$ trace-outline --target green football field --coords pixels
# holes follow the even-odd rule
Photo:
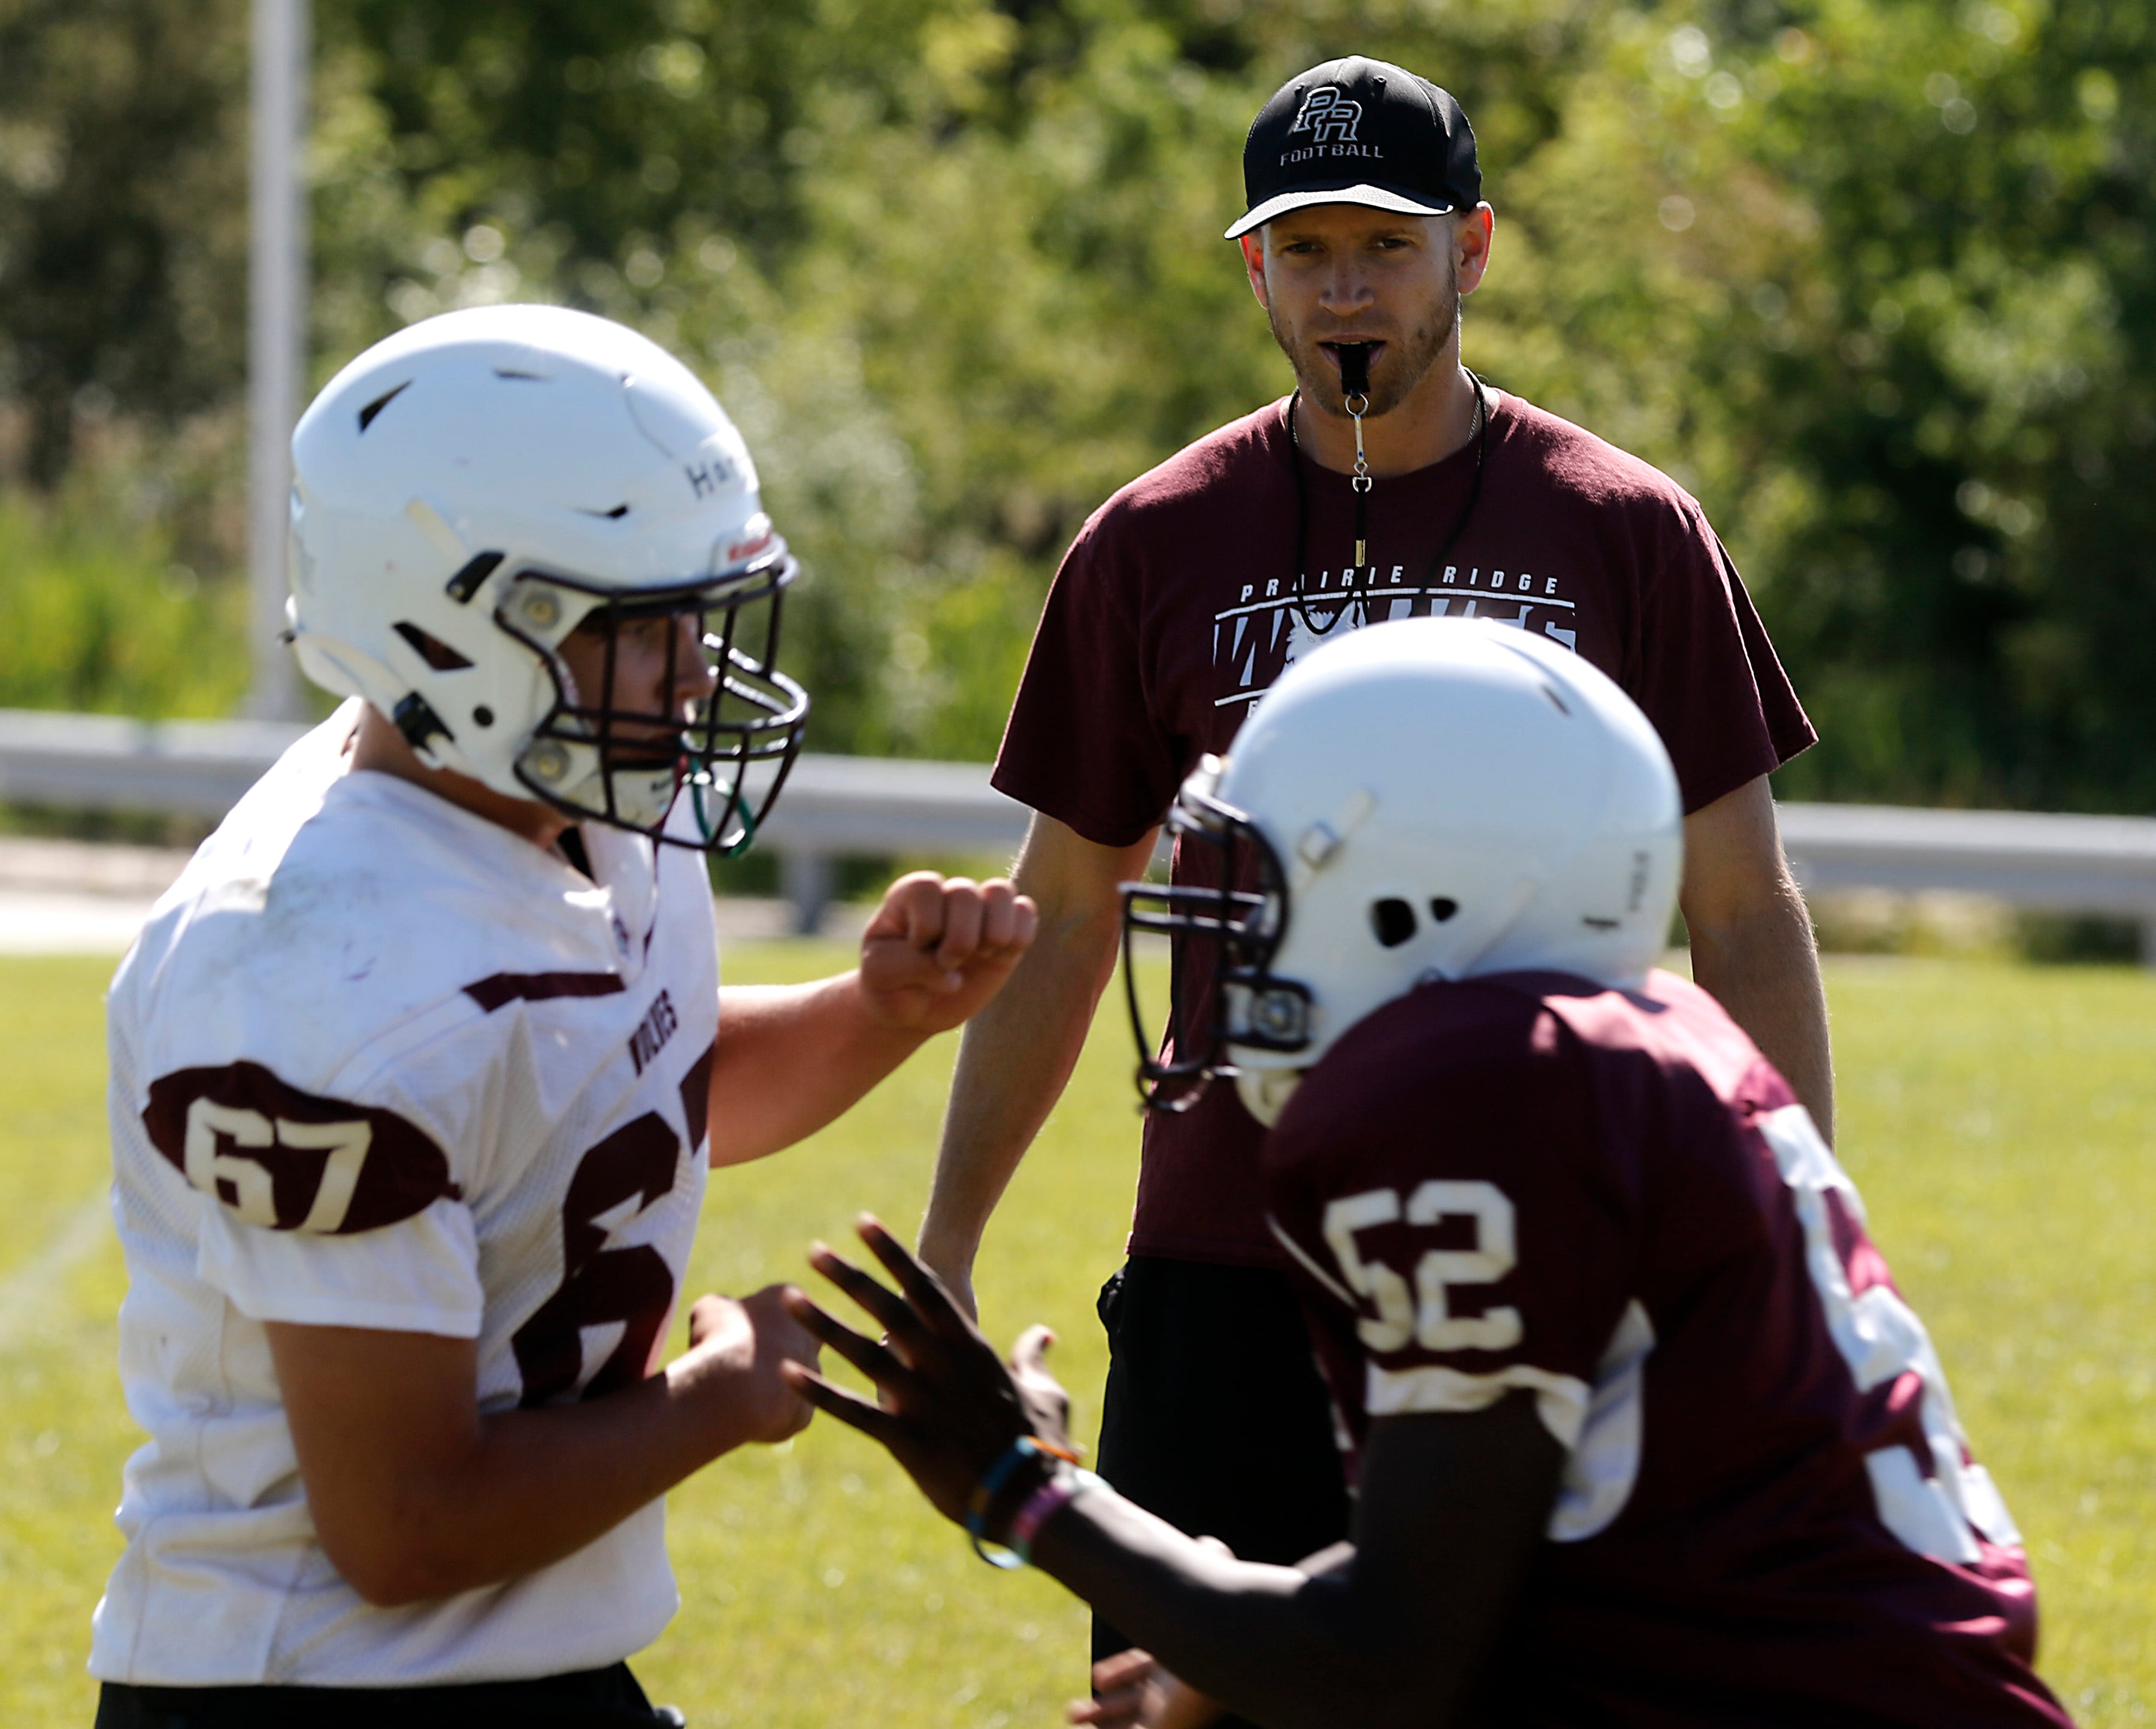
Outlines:
[[[1844,959],[1829,968],[1841,1088],[1840,1152],[1867,1198],[1873,1231],[1938,1344],[1974,1446],[1997,1478],[2027,1537],[2042,1597],[2045,1673],[2084,1723],[2123,1726],[2156,1716],[2156,978],[2122,969],[2033,969],[1976,962]],[[670,1529],[685,1607],[639,1667],[654,1697],[680,1705],[695,1726],[972,1726],[1050,1725],[1082,1683],[1085,1615],[1049,1580],[983,1567],[876,1451],[835,1424],[820,1424],[787,1447],[725,1459],[673,1496]],[[105,1219],[101,990],[109,961],[8,959],[0,967],[0,1722],[88,1724],[95,1694],[83,1671],[90,1614],[119,1545],[110,1521],[123,1460],[136,1443],[112,1370],[121,1263]],[[1062,1334],[1059,1358],[1090,1434],[1104,1364],[1092,1296],[1118,1258],[1137,1138],[1124,1027],[1104,1014],[1077,1079],[998,1216],[978,1274],[988,1325],[1000,1336],[1043,1318]],[[952,1040],[934,1044],[853,1117],[793,1153],[713,1180],[693,1288],[741,1289],[798,1274],[811,1236],[838,1237],[863,1206],[910,1229],[924,1197]],[[838,950],[780,944],[732,951],[728,974],[740,979],[805,978],[844,963]]]

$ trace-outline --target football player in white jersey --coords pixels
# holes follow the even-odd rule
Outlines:
[[[109,998],[116,1213],[131,1281],[120,1321],[129,1409],[151,1438],[128,1464],[119,1520],[127,1543],[95,1618],[100,1726],[660,1722],[623,1660],[659,1634],[678,1603],[663,1544],[664,1491],[734,1445],[790,1436],[810,1411],[778,1371],[816,1350],[773,1290],[693,1303],[687,1352],[661,1364],[708,1169],[776,1152],[838,1116],[921,1043],[988,998],[1032,936],[1033,907],[1008,886],[916,874],[895,884],[866,932],[857,971],[803,987],[720,991],[705,854],[747,845],[793,759],[808,699],[774,664],[778,605],[795,567],[764,514],[750,456],[718,403],[684,366],[622,326],[562,310],[522,306],[448,314],[378,344],[331,382],[295,434],[293,637],[308,675],[350,701],[286,753],[203,845],[121,967]]]

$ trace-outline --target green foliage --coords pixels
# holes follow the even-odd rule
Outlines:
[[[818,695],[817,747],[979,757],[990,752],[1060,548],[1110,491],[1180,444],[1283,389],[1287,377],[1219,229],[1240,207],[1239,152],[1250,115],[1284,75],[1348,47],[1399,59],[1454,88],[1474,117],[1500,225],[1494,269],[1468,316],[1468,357],[1489,376],[1661,464],[1701,495],[1743,567],[1825,741],[1782,777],[1789,794],[2131,809],[2156,804],[2156,587],[2147,573],[2156,436],[2156,12],[2142,0],[810,0],[788,8],[734,0],[319,0],[315,177],[317,374],[399,323],[453,305],[557,298],[634,321],[703,370],[749,432],[775,514],[808,565],[790,644]],[[0,387],[39,417],[16,461],[49,481],[84,398],[167,426],[235,385],[240,0],[198,0],[204,27],[175,38],[177,0],[0,1]],[[108,142],[158,43],[172,71],[141,110],[159,172],[123,186]],[[126,239],[108,259],[61,240],[110,208]]]
[[[48,708],[163,716],[213,716],[229,712],[244,692],[247,672],[244,640],[244,589],[228,579],[205,578],[181,558],[169,522],[154,514],[133,521],[111,509],[113,500],[82,470],[74,484],[50,496],[0,490],[0,707]]]
[[[2141,1222],[2156,1205],[2156,978],[2125,969],[2025,969],[1974,962],[1830,960],[1827,977],[1842,1050],[1840,1152],[1865,1193],[1873,1231],[1939,1347],[1967,1429],[2025,1531],[2042,1600],[2042,1669],[2087,1729],[2143,1722],[2156,1701],[2156,1441],[2147,1415],[2156,1391],[2156,1293]],[[868,1443],[820,1421],[783,1453],[750,1448],[705,1471],[670,1499],[669,1533],[685,1608],[639,1666],[656,1697],[679,1703],[698,1726],[865,1725],[973,1729],[1050,1723],[1083,1681],[1084,1612],[1040,1575],[992,1575]],[[100,998],[109,962],[0,961],[0,1304],[38,1266],[42,1301],[9,1308],[0,1338],[0,1455],[11,1489],[0,1501],[0,1718],[24,1724],[88,1721],[91,1689],[82,1672],[90,1613],[120,1544],[109,1522],[122,1461],[138,1440],[112,1373],[121,1259],[100,1219],[106,1175]],[[1111,999],[1068,1094],[1014,1183],[984,1244],[979,1283],[993,1335],[1049,1321],[1083,1434],[1096,1425],[1104,1358],[1092,1293],[1119,1255],[1137,1141],[1127,1038]],[[807,1239],[842,1240],[859,1206],[908,1227],[924,1200],[952,1050],[948,1038],[926,1050],[857,1111],[794,1152],[713,1177],[690,1285],[737,1290],[801,1274]],[[844,963],[838,949],[772,945],[731,952],[729,977],[798,980]],[[91,1249],[78,1263],[54,1254],[73,1240]]]
[[[120,411],[169,420],[213,406],[231,393],[243,363],[245,233],[245,5],[228,0],[0,0],[0,396],[21,404],[31,424],[19,459],[42,485],[57,483],[72,456],[76,413]]]
[[[1789,791],[1958,802],[2146,808],[2156,790],[2140,741],[2151,727],[2147,492],[2123,480],[2148,463],[2156,434],[2156,362],[2147,314],[2156,278],[2149,248],[2151,13],[2145,7],[1828,3],[1810,7],[1711,8],[1692,24],[1619,27],[1602,76],[1629,84],[1645,197],[1674,237],[1645,229],[1688,280],[1696,325],[1666,355],[1692,424],[1675,442],[1751,569],[1783,649],[1823,723],[1823,747],[1784,777]]]
[[[1471,310],[1470,356],[1491,376],[1658,461],[1702,494],[1747,570],[1827,741],[1784,777],[1797,793],[2131,808],[2156,799],[2141,740],[2152,727],[2145,490],[2119,484],[2156,434],[2156,356],[2149,352],[2148,8],[1827,0],[1816,4],[1186,6],[1096,0],[1005,8],[952,0],[901,13],[831,0],[783,21],[719,3],[614,10],[602,42],[560,7],[521,21],[478,8],[452,32],[427,4],[355,7],[353,38],[408,154],[444,137],[488,141],[453,164],[406,170],[413,196],[449,232],[480,222],[536,285],[634,320],[704,362],[764,456],[773,504],[814,569],[798,639],[824,695],[824,746],[981,756],[992,749],[1045,578],[1076,523],[1122,481],[1286,382],[1219,226],[1238,206],[1237,155],[1249,114],[1285,73],[1349,44],[1426,69],[1458,91],[1476,119],[1501,226],[1496,269]],[[400,314],[489,293],[483,265],[437,242],[438,274],[388,285]],[[496,123],[485,90],[511,55],[532,100]],[[589,160],[614,177],[554,187],[549,163]]]

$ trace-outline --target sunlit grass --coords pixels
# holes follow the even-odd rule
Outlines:
[[[2156,1264],[2149,1233],[2156,1203],[2156,977],[2131,968],[2045,968],[1851,958],[1830,971],[1845,1162],[1866,1195],[1873,1234],[1938,1343],[1973,1446],[1999,1480],[2027,1541],[2042,1606],[2042,1669],[2076,1716],[2087,1723],[2139,1723],[2156,1714]]]
[[[2156,979],[2126,969],[2035,969],[1964,962],[1841,961],[1830,969],[1842,1095],[1840,1152],[1867,1197],[1874,1231],[1940,1345],[1968,1429],[2027,1534],[2044,1603],[2044,1669],[2086,1724],[2131,1724],[2156,1708],[2156,1262],[2147,1241],[2156,1191]],[[819,1424],[782,1454],[756,1449],[721,1462],[673,1497],[670,1531],[685,1608],[638,1666],[654,1696],[680,1705],[696,1726],[982,1726],[1052,1722],[1083,1678],[1084,1613],[1039,1576],[991,1573],[870,1448],[834,1424]],[[93,1692],[83,1673],[89,1614],[119,1545],[110,1522],[121,1461],[136,1442],[111,1367],[121,1260],[109,1241],[28,1291],[22,1279],[95,1202],[105,1175],[100,993],[109,962],[0,960],[0,1301],[10,1305],[0,1351],[0,1722],[85,1723]],[[1002,1336],[1038,1317],[1064,1336],[1059,1357],[1091,1433],[1104,1361],[1091,1302],[1126,1229],[1136,1137],[1123,1028],[1104,1016],[1075,1084],[998,1217],[979,1272],[991,1329]],[[809,1237],[838,1238],[865,1205],[910,1229],[924,1198],[952,1042],[928,1049],[860,1112],[788,1156],[714,1178],[692,1285],[736,1289],[798,1275]],[[839,950],[778,946],[734,950],[730,977],[804,977],[844,963]]]

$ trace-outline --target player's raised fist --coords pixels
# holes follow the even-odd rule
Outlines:
[[[943,1031],[966,1021],[994,995],[1034,937],[1037,916],[1034,902],[1001,878],[981,883],[921,870],[894,881],[863,936],[860,977],[864,1000],[872,1018],[887,1026],[926,1034]]]
[[[818,1342],[784,1306],[789,1287],[771,1285],[742,1300],[710,1294],[696,1301],[690,1313],[690,1351],[669,1367],[670,1377],[711,1402],[715,1418],[744,1440],[777,1444],[801,1431],[813,1416],[813,1406],[781,1375],[781,1365],[790,1362],[814,1368],[820,1355]]]

